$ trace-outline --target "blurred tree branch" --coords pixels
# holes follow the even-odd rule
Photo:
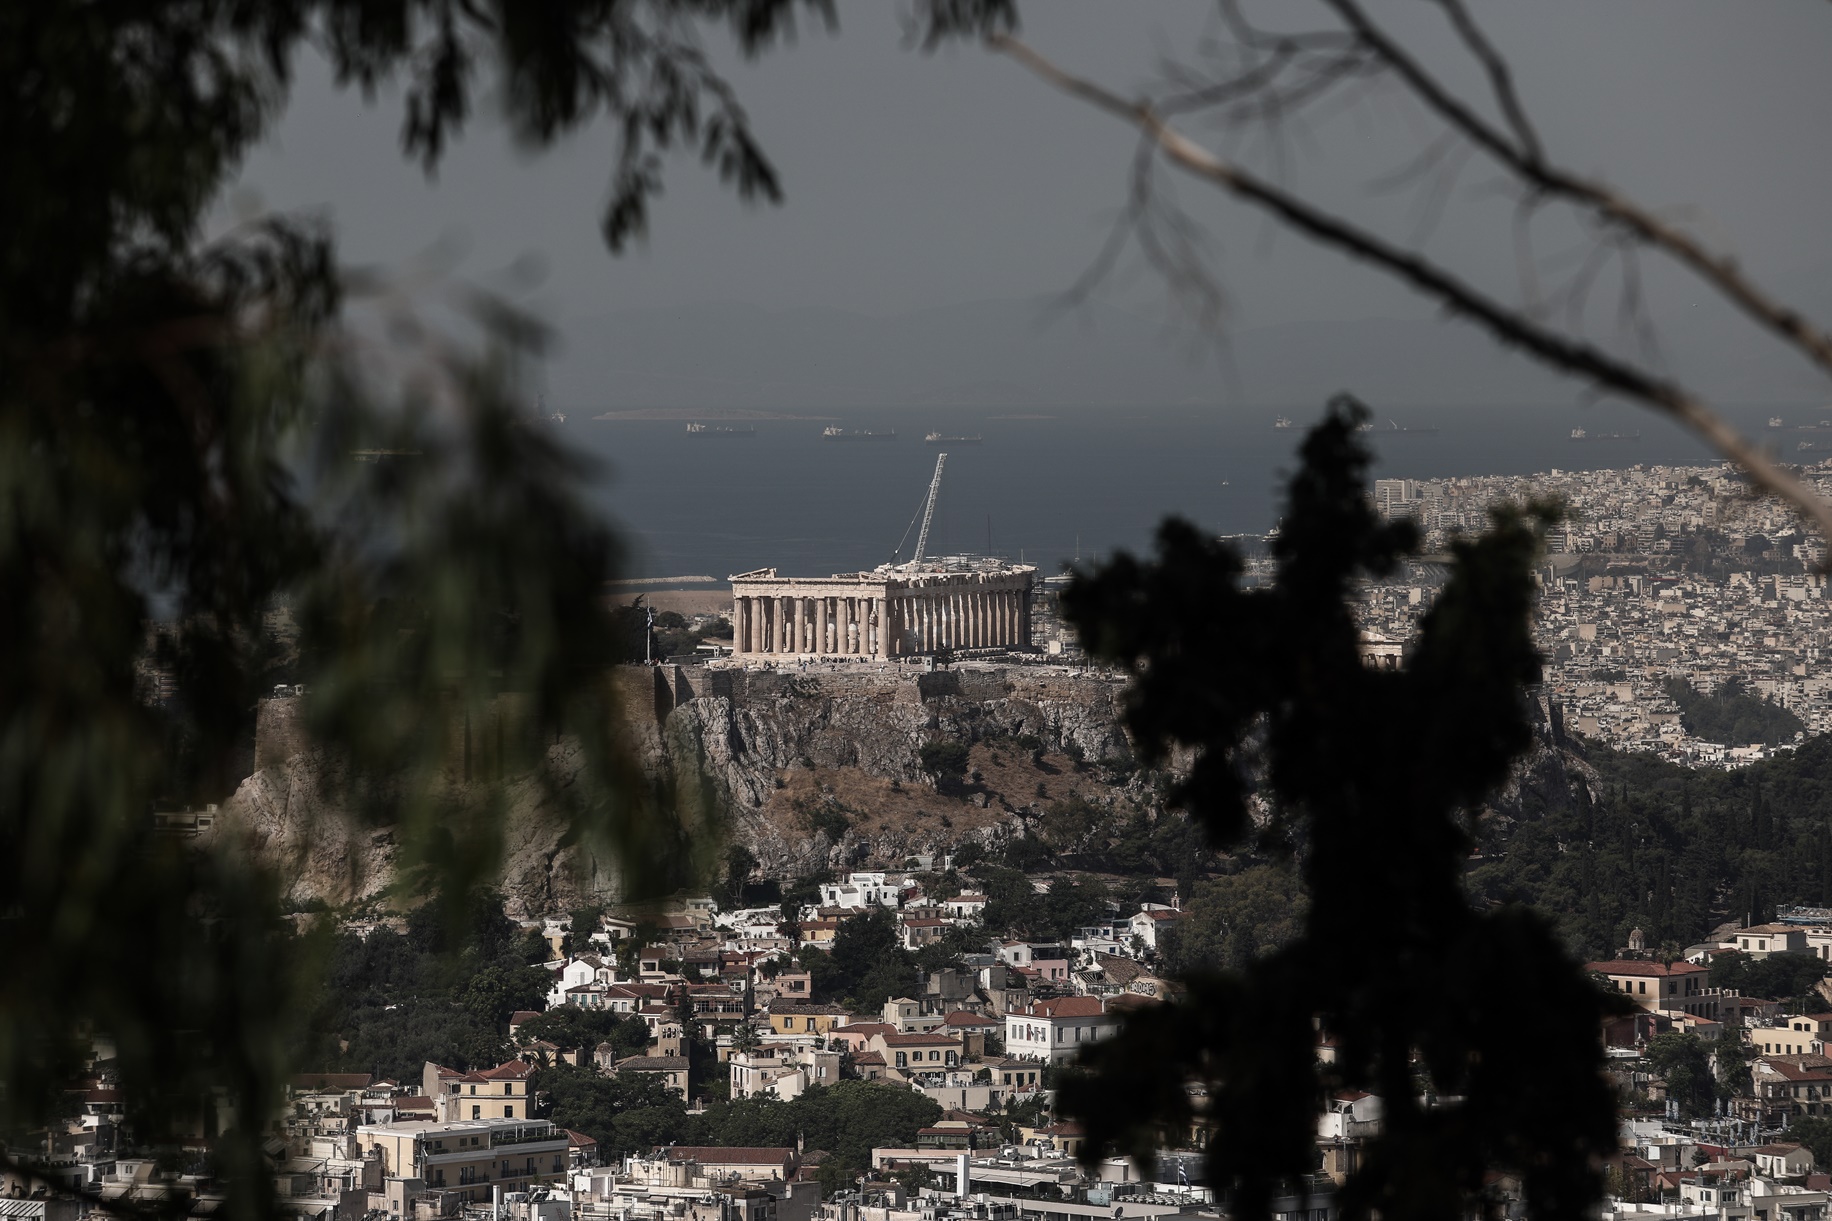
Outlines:
[[[1221,288],[1190,253],[1189,219],[1156,201],[1150,173],[1156,158],[1276,219],[1289,229],[1396,278],[1497,339],[1550,367],[1675,419],[1745,471],[1756,484],[1784,499],[1832,539],[1832,509],[1791,470],[1734,430],[1697,392],[1641,361],[1606,350],[1568,326],[1555,326],[1533,300],[1531,258],[1521,259],[1530,299],[1523,306],[1503,302],[1415,244],[1397,243],[1356,219],[1207,146],[1184,129],[1189,120],[1271,132],[1374,82],[1395,83],[1439,120],[1444,132],[1417,162],[1393,175],[1393,184],[1411,181],[1440,164],[1455,143],[1482,154],[1504,173],[1524,217],[1550,202],[1567,204],[1603,237],[1603,248],[1627,259],[1636,247],[1668,256],[1757,325],[1821,369],[1832,373],[1832,336],[1759,285],[1731,258],[1601,182],[1563,168],[1550,158],[1518,95],[1509,65],[1461,0],[1438,0],[1461,46],[1479,66],[1502,121],[1498,126],[1433,74],[1420,57],[1354,0],[1318,0],[1336,25],[1270,32],[1251,24],[1237,0],[1220,0],[1223,24],[1232,37],[1225,69],[1209,72],[1174,63],[1166,72],[1170,85],[1158,95],[1129,97],[1067,70],[1012,34],[995,31],[983,40],[1058,89],[1136,128],[1145,145],[1132,170],[1128,222],[1150,261],[1178,294],[1195,301],[1204,323],[1218,320]],[[1573,282],[1573,298],[1581,294],[1599,263],[1592,259]],[[1442,210],[1447,184],[1432,185],[1429,211]],[[1168,250],[1155,230],[1168,219],[1178,243]],[[1632,286],[1624,308],[1639,326],[1640,308]],[[1097,275],[1113,262],[1111,243],[1097,262]]]

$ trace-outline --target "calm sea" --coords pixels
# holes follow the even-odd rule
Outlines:
[[[1126,413],[1063,412],[1046,419],[989,418],[982,409],[909,409],[836,420],[849,428],[897,431],[896,442],[834,442],[821,439],[822,421],[762,421],[749,438],[691,437],[682,421],[596,421],[591,409],[569,408],[568,440],[603,460],[604,474],[595,494],[630,546],[629,576],[726,575],[770,565],[789,575],[823,575],[887,562],[921,507],[939,450],[949,453],[928,551],[1003,554],[1053,571],[1066,561],[1147,548],[1156,522],[1174,512],[1218,533],[1262,533],[1277,521],[1280,478],[1292,469],[1303,428],[1319,414],[1292,412],[1297,428],[1275,430],[1277,411],[1236,408],[1139,409]],[[1714,455],[1674,426],[1627,407],[1525,408],[1509,413],[1420,408],[1392,413],[1399,425],[1440,431],[1372,438],[1376,476],[1422,478],[1710,462]],[[1735,421],[1792,459],[1801,440],[1832,444],[1825,434],[1794,433],[1790,426],[1818,418],[1815,409],[1754,407],[1731,413]],[[1591,432],[1640,433],[1640,439],[1573,444],[1568,433],[1579,426]],[[922,439],[929,430],[984,437],[975,445],[935,445]],[[1769,414],[1784,415],[1790,431],[1765,431]]]

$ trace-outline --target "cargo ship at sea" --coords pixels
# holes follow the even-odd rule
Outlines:
[[[925,442],[938,444],[943,443],[956,445],[969,444],[983,444],[983,435],[945,435],[939,431],[930,431],[924,438]]]
[[[1641,435],[1638,431],[1631,433],[1590,433],[1581,428],[1574,428],[1569,435],[1569,440],[1576,442],[1628,441],[1639,440]]]
[[[755,429],[750,426],[739,427],[723,426],[710,426],[696,422],[687,424],[686,431],[688,435],[699,437],[755,437]]]
[[[894,429],[882,432],[866,430],[849,429],[836,426],[827,426],[822,433],[823,439],[834,441],[896,441],[896,433]]]

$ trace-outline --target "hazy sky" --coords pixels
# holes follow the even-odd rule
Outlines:
[[[614,148],[602,125],[540,155],[515,152],[494,122],[476,121],[431,182],[399,156],[399,100],[335,92],[320,65],[303,64],[290,110],[242,176],[269,207],[328,209],[351,261],[397,262],[443,236],[466,243],[466,272],[479,275],[532,252],[549,268],[535,299],[568,340],[553,369],[554,383],[578,388],[593,376],[594,328],[621,312],[721,303],[889,314],[989,299],[1034,299],[1065,287],[1093,256],[1121,194],[1132,141],[1114,122],[1043,86],[1009,61],[966,45],[928,56],[905,46],[894,5],[845,4],[838,34],[808,27],[795,45],[731,70],[788,193],[783,207],[746,209],[688,158],[672,162],[647,247],[618,259],[604,251],[597,228]],[[1817,309],[1832,299],[1826,226],[1832,169],[1823,128],[1832,110],[1832,10],[1823,5],[1709,0],[1542,0],[1476,6],[1516,65],[1523,93],[1552,151],[1574,169],[1602,174],[1647,202],[1676,209],[1795,299]],[[1252,214],[1184,183],[1179,196],[1210,226],[1241,327],[1430,317],[1433,311],[1364,269],[1277,232]],[[1160,56],[1194,56],[1210,10],[1201,3],[1052,0],[1023,6],[1025,38],[1060,61],[1127,91],[1152,82]],[[1372,196],[1366,183],[1418,148],[1417,130],[1394,105],[1368,104],[1290,146],[1292,180],[1354,205],[1401,237],[1414,231],[1418,209],[1404,196]],[[1508,214],[1468,176],[1430,242],[1501,293],[1515,290]],[[1474,79],[1445,50],[1434,5],[1376,2],[1376,14],[1420,35],[1422,48],[1456,80]],[[1682,335],[1716,316],[1681,277],[1651,277],[1657,307]],[[1118,285],[1114,297],[1134,307],[1158,301],[1143,285]],[[1545,227],[1543,252],[1567,249],[1573,236]]]

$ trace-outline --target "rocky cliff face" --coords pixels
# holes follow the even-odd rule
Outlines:
[[[690,667],[632,668],[620,674],[623,731],[642,774],[663,808],[710,813],[717,830],[752,853],[763,876],[791,878],[828,868],[893,867],[970,842],[992,845],[1039,828],[1049,807],[1066,799],[1112,809],[1116,819],[1136,811],[1163,814],[1152,776],[1134,772],[1132,749],[1120,725],[1123,683],[1094,677],[1011,668],[913,674],[888,672],[715,671]],[[297,699],[264,701],[256,750],[257,768],[226,806],[217,833],[239,836],[291,881],[291,899],[342,904],[379,895],[393,882],[398,862],[394,827],[363,821],[341,802],[338,767],[297,730]],[[502,838],[503,888],[513,915],[535,915],[623,897],[623,879],[615,861],[567,839],[568,822],[552,796],[577,780],[583,765],[578,743],[564,740],[550,747],[538,773],[512,777],[501,788],[446,779],[446,795],[457,819],[475,819]],[[1535,743],[1483,812],[1483,839],[1505,841],[1513,825],[1594,795],[1595,770],[1563,746],[1543,706]],[[968,775],[940,788],[922,766],[922,748],[940,741],[969,747]]]
[[[1019,830],[1035,806],[1070,790],[1061,779],[1074,760],[1125,765],[1132,754],[1119,722],[1121,683],[1089,676],[1046,674],[1021,668],[945,671],[936,673],[720,671],[691,667],[632,668],[620,676],[624,731],[647,782],[673,806],[714,811],[768,873],[791,876],[831,865],[902,861],[970,840],[990,841]],[[297,698],[263,701],[257,734],[256,769],[226,805],[220,833],[240,836],[291,880],[291,899],[341,904],[378,895],[392,882],[397,862],[393,828],[365,823],[340,802],[337,766],[297,731]],[[577,744],[563,741],[549,750],[541,774],[510,779],[503,820],[504,889],[516,914],[561,910],[585,900],[616,900],[622,892],[614,865],[565,840],[566,823],[548,795],[578,777],[581,761]],[[942,794],[922,768],[921,748],[939,740],[973,745],[975,765],[998,771],[1008,756],[1032,755],[1036,772],[1003,786],[973,781]],[[460,818],[485,808],[485,787],[448,780],[449,798]]]

